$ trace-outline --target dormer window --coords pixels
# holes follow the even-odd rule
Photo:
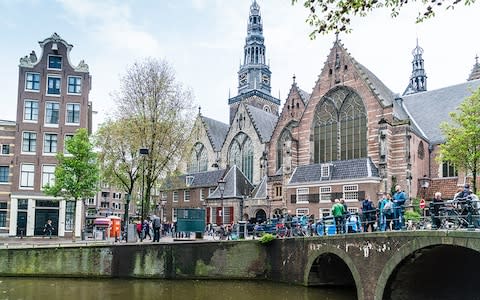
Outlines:
[[[191,186],[192,182],[193,184],[194,176],[186,176],[186,181],[185,183],[187,187]]]
[[[48,58],[48,69],[62,70],[62,57],[60,56],[56,56],[50,55]]]
[[[326,178],[330,177],[330,164],[322,164],[321,167],[321,176],[322,178]]]

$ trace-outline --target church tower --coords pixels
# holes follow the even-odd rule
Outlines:
[[[240,102],[244,102],[245,99],[249,104],[274,114],[278,116],[278,108],[280,104],[280,100],[271,96],[271,72],[266,60],[266,48],[264,43],[263,28],[263,23],[258,3],[254,0],[250,7],[250,11],[247,28],[247,36],[245,42],[243,54],[243,64],[242,61],[238,73],[238,95],[229,99],[230,111],[230,123]]]
[[[422,57],[424,51],[418,44],[418,38],[417,40],[417,44],[415,48],[412,52],[414,58],[412,62],[412,73],[410,78],[410,82],[405,91],[402,95],[406,95],[424,91],[427,91],[427,78],[424,67],[424,61]]]

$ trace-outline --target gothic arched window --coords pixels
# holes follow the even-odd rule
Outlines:
[[[291,138],[291,133],[288,129],[284,129],[281,134],[277,142],[277,150],[276,148],[277,154],[277,161],[276,170],[280,169],[282,167],[283,163],[283,153],[286,142],[291,141],[292,137]]]
[[[200,143],[196,143],[191,152],[190,159],[190,160],[187,166],[187,172],[189,173],[193,173],[207,171],[208,167],[208,157],[207,152],[203,144]]]
[[[232,141],[228,153],[228,161],[230,166],[237,165],[242,171],[251,182],[253,178],[253,156],[254,152],[253,145],[251,139],[247,135],[243,133],[239,133]]]
[[[423,141],[420,141],[419,146],[418,144],[418,148],[417,155],[420,160],[423,160],[425,156],[425,151]]]
[[[339,88],[324,96],[317,106],[312,126],[313,128],[313,156],[315,163],[319,163],[337,160],[343,160],[366,157],[367,155],[367,118],[366,111],[361,98],[358,94],[350,90],[343,88]]]

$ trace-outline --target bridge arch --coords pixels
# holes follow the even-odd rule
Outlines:
[[[460,289],[458,282],[462,285],[469,285],[465,280],[471,280],[475,286],[477,281],[472,276],[468,276],[472,271],[480,269],[480,244],[477,242],[468,243],[465,238],[419,238],[404,245],[387,261],[377,282],[376,286],[374,299],[381,300],[385,297],[392,297],[391,292],[394,279],[403,284],[406,288],[398,287],[396,289],[406,291],[401,297],[409,298],[408,293],[412,288],[418,292],[422,290],[429,291],[428,297],[432,297],[440,299],[447,299],[442,297],[448,296],[444,294],[437,296],[432,295],[438,288],[432,288],[427,286],[434,284],[435,287],[442,287],[452,286],[458,290]],[[424,273],[429,271],[428,276]]]
[[[359,273],[353,261],[346,252],[336,247],[328,245],[322,245],[321,249],[314,251],[309,254],[307,263],[305,268],[303,281],[305,286],[311,285],[312,268],[318,267],[326,263],[331,265],[327,267],[340,267],[340,272],[333,275],[331,279],[340,278],[334,275],[347,275],[351,280],[351,284],[355,285],[358,300],[364,300],[362,281]],[[343,280],[338,284],[343,285],[350,283]]]

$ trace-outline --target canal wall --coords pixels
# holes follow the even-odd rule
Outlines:
[[[141,278],[182,279],[265,279],[269,268],[265,247],[258,242],[245,241],[215,243],[211,242],[202,243],[196,242],[178,242],[165,244],[105,245],[79,246],[44,248],[0,249],[0,276],[40,276],[63,277],[118,277]]]

